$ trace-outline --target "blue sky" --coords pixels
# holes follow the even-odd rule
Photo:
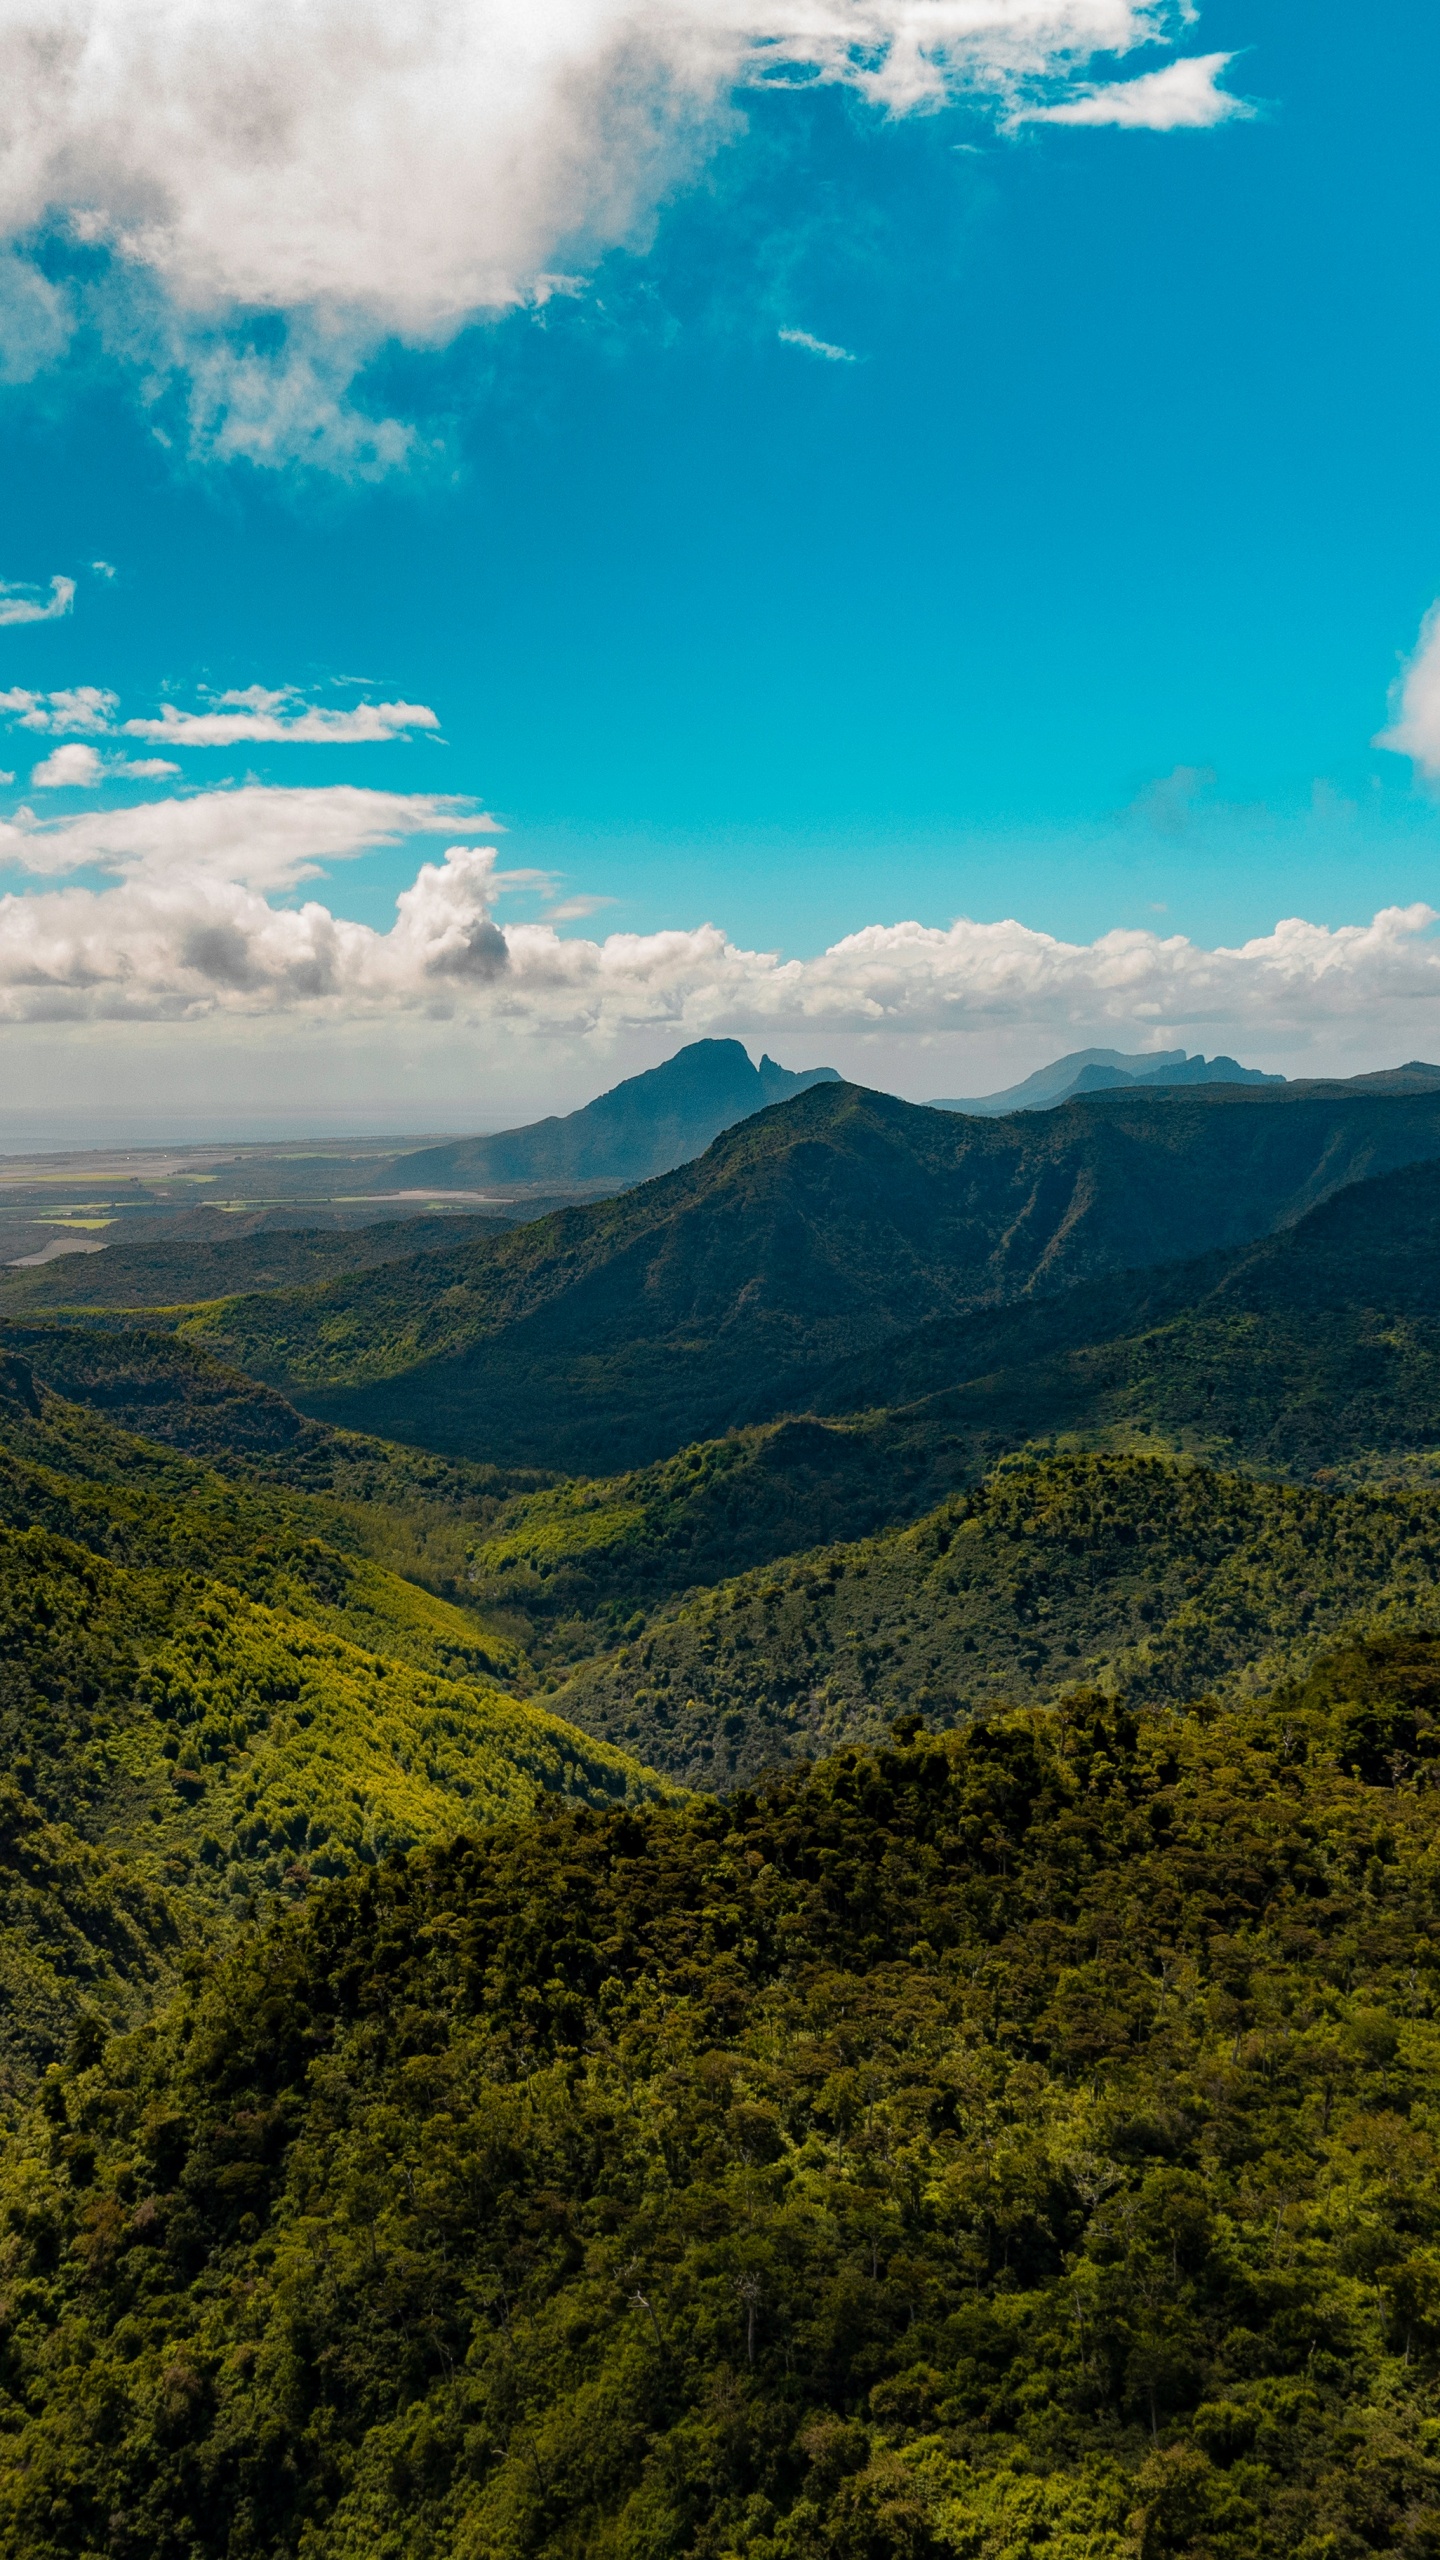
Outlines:
[[[657,181],[621,246],[598,245],[545,300],[404,346],[377,321],[340,406],[403,423],[411,446],[390,468],[309,466],[304,444],[226,460],[223,396],[195,428],[202,358],[83,298],[125,259],[53,234],[45,272],[85,325],[0,396],[0,574],[15,586],[77,581],[68,613],[0,629],[0,689],[102,688],[118,698],[94,744],[102,767],[160,752],[110,740],[127,720],[261,686],[334,709],[374,700],[434,707],[440,730],[344,747],[257,739],[176,751],[177,775],[34,789],[50,735],[12,727],[1,811],[30,807],[47,823],[245,784],[455,796],[503,819],[499,866],[548,875],[490,902],[502,930],[556,911],[562,941],[717,926],[732,944],[805,960],[867,927],[1008,919],[1076,946],[1117,930],[1233,946],[1294,915],[1332,931],[1435,897],[1436,812],[1423,760],[1372,744],[1440,584],[1434,269],[1440,178],[1432,131],[1440,20],[1412,0],[1369,19],[1285,0],[1212,0],[1170,43],[1094,60],[1029,98],[1073,98],[1176,58],[1228,53],[1220,87],[1256,109],[1197,131],[1013,122],[1014,98],[887,114],[845,81],[756,93]],[[400,1048],[423,1061],[400,1086],[423,1120],[484,1119],[582,1092],[723,1017],[724,992],[673,1008],[509,1014],[482,972],[457,1011],[221,989],[218,1015],[190,983],[149,1005],[25,1001],[0,1037],[30,1109],[40,1081],[84,1104],[106,1059],[137,1107],[184,1053],[205,1096],[290,1041],[326,1112],[383,1101]],[[1429,934],[1346,1007],[1230,991],[1214,1002],[1081,992],[893,1010],[735,999],[734,1027],[917,1093],[974,1088],[1088,1036],[1232,1047],[1292,1072],[1440,1049],[1430,1034]],[[396,822],[390,843],[260,883],[278,910],[312,899],[378,934],[445,835]],[[111,894],[131,854],[66,861],[69,894]],[[19,849],[7,885],[19,899],[56,895]],[[207,341],[246,323],[234,296]]]

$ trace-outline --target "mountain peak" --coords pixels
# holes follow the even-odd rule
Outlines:
[[[1089,1093],[1138,1087],[1153,1088],[1199,1084],[1280,1084],[1286,1078],[1248,1067],[1223,1054],[1207,1061],[1202,1054],[1188,1055],[1183,1049],[1131,1054],[1094,1047],[1069,1054],[1034,1072],[1015,1086],[981,1097],[936,1100],[930,1107],[978,1117],[1002,1116],[1018,1110],[1050,1109]]]
[[[393,1163],[384,1177],[387,1188],[566,1188],[608,1184],[621,1189],[671,1170],[702,1153],[723,1130],[818,1083],[839,1081],[837,1071],[828,1066],[793,1072],[763,1054],[758,1068],[736,1038],[704,1038],[686,1045],[661,1064],[624,1080],[578,1110],[514,1129],[418,1151]]]

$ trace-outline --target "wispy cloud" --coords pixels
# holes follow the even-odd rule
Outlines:
[[[0,625],[32,624],[60,619],[72,611],[76,582],[71,578],[57,575],[51,578],[48,591],[31,585],[0,581]]]
[[[1390,724],[1372,741],[1375,745],[1410,757],[1428,778],[1440,777],[1440,600],[1425,615],[1415,650],[1392,692]]]
[[[270,894],[290,889],[327,865],[418,836],[503,835],[501,823],[468,800],[451,795],[387,793],[344,784],[299,789],[250,784],[42,822],[27,810],[0,824],[0,863],[38,879],[93,868],[132,880],[223,879]]]
[[[615,903],[613,897],[585,894],[570,895],[545,910],[545,921],[552,923],[585,920]]]
[[[1164,132],[1186,129],[1207,129],[1226,122],[1253,117],[1256,111],[1251,103],[1218,87],[1219,79],[1234,57],[1233,53],[1221,52],[1182,58],[1160,69],[1128,80],[1082,89],[1078,95],[1049,102],[1019,105],[1009,118],[1010,124],[1043,123],[1066,126],[1106,126]]]
[[[1076,91],[1090,60],[1121,58],[1185,28],[1191,0],[805,0],[784,9],[756,0],[498,0],[290,0],[256,44],[252,13],[229,0],[12,0],[1,29],[0,256],[14,289],[0,295],[0,370],[27,380],[86,322],[155,389],[176,381],[199,450],[372,474],[408,460],[416,440],[403,419],[363,417],[348,397],[357,371],[386,339],[437,347],[474,320],[572,290],[609,248],[646,246],[658,207],[736,130],[735,98],[748,86],[844,87],[889,117],[932,110],[955,98],[993,111],[1100,121],[1108,91]],[[1193,66],[1128,83],[1120,120],[1164,126],[1227,115]],[[91,251],[90,282],[56,285],[43,260],[54,237]],[[262,349],[247,322],[259,311],[284,324]]]
[[[387,742],[417,730],[433,732],[439,729],[438,715],[427,706],[403,702],[364,702],[342,709],[307,704],[293,688],[268,689],[257,686],[221,694],[211,710],[187,711],[166,703],[157,717],[131,719],[121,724],[124,735],[180,746],[216,747],[245,742],[289,742],[346,745]]]
[[[350,745],[391,741],[417,731],[438,732],[439,718],[430,707],[406,702],[362,702],[340,710],[308,703],[297,689],[252,687],[220,694],[209,708],[188,711],[166,703],[155,716],[133,718],[116,725],[119,697],[104,687],[82,686],[43,693],[16,687],[0,693],[0,714],[16,725],[35,732],[95,736],[116,734],[177,747],[223,747],[246,742],[287,742]]]
[[[835,343],[826,341],[806,331],[794,328],[783,328],[778,331],[778,337],[783,343],[790,344],[829,362],[852,364],[858,360],[851,351]]]

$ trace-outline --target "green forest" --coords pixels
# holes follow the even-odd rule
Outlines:
[[[192,1302],[29,1294],[0,1323],[0,2552],[25,2560],[689,2560],[1367,2560],[1440,2560],[1440,1185],[1434,1096],[1396,1089],[1218,1087],[965,1122],[827,1082],[727,1131],[696,1163],[592,1206],[377,1258],[256,1294],[256,1235],[202,1247],[235,1287]]]

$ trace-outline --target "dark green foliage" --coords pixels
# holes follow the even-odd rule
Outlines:
[[[950,1451],[950,1463],[977,1474],[1006,1448],[1063,1435],[1155,1431],[1179,1445],[1282,1473],[1396,1472],[1426,1464],[1440,1440],[1440,1167],[1419,1165],[1341,1191],[1283,1234],[1239,1253],[1169,1270],[1130,1274],[994,1314],[930,1324],[882,1353],[839,1365],[815,1390],[815,1410],[838,1415],[870,1404],[890,1407],[887,1434]]]
[[[627,1761],[497,1687],[443,1604],[313,1543],[238,1551],[195,1568],[219,1521],[187,1518],[195,1549],[175,1538],[162,1564],[136,1559],[161,1544],[164,1513],[111,1519],[79,1490],[67,1517],[64,1485],[0,1459],[0,1516],[51,1511],[91,1536],[84,1545],[36,1519],[0,1529],[0,1765],[17,1780],[21,1797],[0,1806],[0,2088],[10,2088],[62,2048],[69,2021],[86,2006],[129,2017],[161,1986],[180,1949],[223,1936],[259,1897],[303,1895],[313,1881],[453,1829],[459,1821],[518,1815],[549,1792],[603,1802],[655,1787]],[[94,1551],[112,1525],[126,1564]]]
[[[1415,1640],[1356,1648],[1260,1708],[1132,1720],[1082,1692],[1060,1709],[832,1761],[769,1792],[675,1811],[562,1815],[381,1867],[240,1947],[152,2033],[76,2054],[8,2162],[0,2548],[28,2560],[370,2560],[753,2554],[753,2560],[966,2560],[1045,2549],[1051,2560],[1362,2560],[1373,2550],[1432,2560],[1440,2510],[1439,1647]]]
[[[470,1457],[605,1474],[807,1403],[813,1386],[837,1361],[897,1339],[919,1321],[1263,1236],[1346,1181],[1440,1154],[1440,1095],[1359,1095],[1339,1089],[1213,1087],[1186,1092],[1100,1094],[1048,1113],[972,1121],[836,1083],[820,1086],[725,1133],[699,1162],[612,1200],[537,1221],[491,1243],[472,1243],[303,1292],[278,1292],[198,1312],[185,1329],[201,1345],[276,1383],[324,1418]]]
[[[1133,1703],[1181,1702],[1214,1685],[1233,1690],[1314,1648],[1351,1620],[1440,1620],[1440,1495],[1426,1491],[1333,1493],[1268,1483],[1158,1457],[1076,1457],[1010,1464],[908,1529],[773,1564],[693,1597],[656,1618],[617,1651],[584,1665],[553,1696],[558,1712],[689,1784],[731,1786],[777,1761],[881,1732],[895,1712],[916,1706],[939,1725],[994,1702],[1052,1695],[1078,1678],[1101,1680]]]
[[[17,2095],[31,2087],[38,2073],[72,2049],[85,2021],[134,2022],[169,1985],[183,1946],[194,1937],[193,1921],[162,1885],[82,1837],[70,1822],[49,1822],[24,1791],[35,1783],[35,1765],[28,1752],[16,1752],[11,1762],[21,1778],[0,1777],[0,2105],[8,2117]],[[12,1725],[11,1665],[0,1662],[0,1717]]]
[[[373,1548],[404,1543],[412,1518],[227,1478],[55,1396],[13,1350],[0,1370],[0,1763],[22,1790],[0,1805],[0,2093],[7,2093],[63,2048],[71,2020],[89,2005],[111,2018],[135,2016],[162,1989],[179,1954],[233,1925],[254,1895],[301,1894],[313,1879],[482,1815],[519,1812],[548,1790],[608,1799],[646,1781],[614,1755],[502,1691],[501,1682],[527,1684],[524,1664],[503,1632],[384,1568],[351,1529],[358,1517]],[[90,1350],[118,1354],[129,1393],[128,1346],[102,1340]],[[454,1523],[460,1573],[466,1524]]]

